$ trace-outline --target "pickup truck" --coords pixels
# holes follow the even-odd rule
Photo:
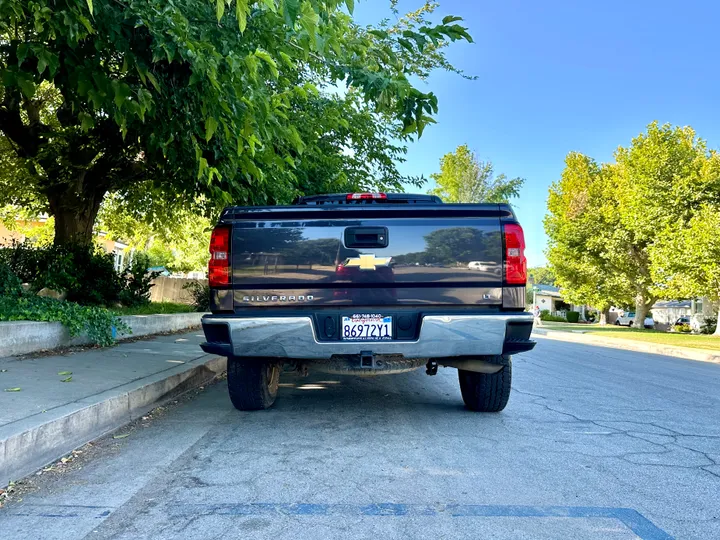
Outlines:
[[[533,317],[524,310],[527,273],[523,232],[508,204],[445,204],[437,197],[429,195],[358,193],[300,197],[290,206],[225,207],[211,235],[209,273],[211,313],[203,317],[204,351],[228,357],[228,387],[232,404],[239,410],[268,409],[276,400],[281,370],[366,376],[401,373],[425,367],[428,375],[436,375],[439,366],[458,368],[461,396],[469,410],[496,412],[507,406],[511,385],[511,355],[532,349],[536,343],[530,339]],[[468,273],[468,265],[475,260],[483,263]]]

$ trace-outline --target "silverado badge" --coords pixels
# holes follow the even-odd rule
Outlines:
[[[373,254],[362,254],[358,257],[353,257],[348,259],[344,266],[349,267],[357,267],[361,270],[374,270],[378,267],[388,267],[391,261],[391,257],[377,257]]]

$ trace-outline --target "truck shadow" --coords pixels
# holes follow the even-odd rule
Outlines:
[[[313,373],[306,377],[293,373],[282,373],[277,401],[273,408],[278,411],[294,410],[304,410],[315,413],[330,409],[334,412],[363,409],[367,415],[375,411],[381,411],[385,414],[392,411],[441,411],[470,412],[465,410],[461,397],[455,369],[442,368],[437,376],[430,377],[425,374],[425,370],[422,368],[408,373],[367,377]]]

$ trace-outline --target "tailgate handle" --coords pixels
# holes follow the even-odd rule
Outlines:
[[[344,238],[345,247],[350,248],[384,248],[388,246],[388,229],[385,227],[350,227],[345,229]]]

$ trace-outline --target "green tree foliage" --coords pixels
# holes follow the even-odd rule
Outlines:
[[[162,208],[193,207],[209,214],[224,203],[259,204],[290,201],[295,194],[316,191],[312,174],[328,163],[339,164],[317,182],[321,188],[333,183],[372,182],[365,175],[376,172],[380,181],[399,188],[401,179],[389,161],[403,154],[402,141],[421,134],[437,111],[437,97],[412,86],[410,77],[423,76],[436,67],[449,68],[442,51],[450,41],[472,40],[456,16],[445,17],[440,24],[429,24],[425,18],[437,5],[432,3],[394,25],[386,23],[375,29],[359,27],[352,19],[353,0],[179,0],[69,0],[65,2],[6,0],[0,4],[0,148],[2,164],[11,163],[11,174],[0,173],[2,205],[36,203],[55,217],[55,243],[90,242],[97,213],[107,193],[116,193],[150,217]],[[329,98],[320,91],[323,83],[344,82],[351,90],[348,98]],[[355,168],[344,177],[338,169],[355,158]],[[348,160],[334,159],[339,149],[345,149]],[[333,120],[346,117],[348,126]]]
[[[453,203],[508,202],[511,198],[519,196],[519,191],[525,180],[521,178],[508,179],[505,174],[495,176],[492,162],[479,161],[475,153],[471,151],[467,145],[460,145],[454,152],[446,154],[440,160],[440,172],[432,174],[431,178],[436,182],[437,187],[429,192],[440,197],[446,202]]]
[[[124,200],[117,194],[107,196],[98,215],[97,229],[106,232],[110,238],[126,243],[130,252],[137,253],[145,253],[149,258],[149,267],[162,266],[173,272],[206,271],[209,257],[208,249],[212,222],[192,209],[183,208],[177,205],[171,207],[172,212],[149,213],[145,212],[146,208],[139,208],[133,203]],[[162,211],[167,208],[157,208]]]
[[[532,282],[537,285],[542,285],[555,286],[556,278],[554,273],[551,268],[547,267],[542,267],[534,267],[528,268],[528,272],[529,282]]]
[[[586,302],[602,310],[612,304],[622,306],[634,303],[636,315],[635,326],[642,327],[644,317],[660,296],[684,296],[701,287],[672,287],[667,281],[691,279],[690,274],[683,278],[683,266],[668,264],[673,249],[667,245],[680,245],[675,232],[688,226],[701,227],[695,216],[708,214],[707,205],[716,205],[720,196],[720,159],[716,153],[708,151],[705,142],[697,138],[693,129],[653,123],[626,148],[620,147],[615,154],[615,163],[599,166],[591,158],[575,153],[568,154],[562,179],[551,187],[545,226],[550,239],[548,258],[570,300],[576,303]],[[683,237],[689,251],[701,261],[700,240],[694,243]],[[706,284],[705,290],[712,288],[705,272],[697,280]]]
[[[635,138],[629,148],[619,148],[616,154],[617,165],[614,177],[617,202],[616,213],[618,220],[616,249],[627,251],[624,270],[635,286],[636,327],[641,327],[644,316],[664,290],[665,285],[653,279],[650,253],[653,247],[665,241],[662,234],[668,228],[684,226],[703,205],[717,200],[720,195],[720,158],[715,152],[708,152],[706,143],[697,137],[693,129],[689,127],[660,126],[656,122],[649,125],[647,131]]]
[[[561,179],[551,186],[548,201],[548,213],[545,219],[545,229],[549,239],[547,256],[558,286],[562,288],[564,297],[571,303],[592,305],[602,312],[614,305],[625,305],[631,302],[632,294],[629,280],[615,268],[616,259],[605,247],[614,234],[615,219],[612,214],[611,170],[607,167],[602,167],[590,158],[578,153],[571,153],[567,155]]]
[[[682,298],[707,297],[715,302],[720,302],[720,205],[706,204],[696,211],[687,223],[675,223],[668,227],[664,233],[662,241],[652,247],[650,254],[655,282],[663,284],[667,296]],[[715,331],[715,335],[720,335],[720,324]]]

